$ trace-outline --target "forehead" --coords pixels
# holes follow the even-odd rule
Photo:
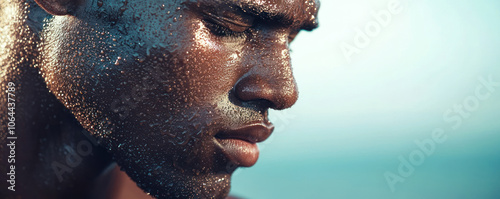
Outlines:
[[[273,20],[280,21],[280,23],[290,24],[301,24],[302,28],[307,30],[314,29],[317,25],[317,15],[320,3],[319,0],[188,0],[189,4],[196,4],[198,8],[213,9],[228,8],[254,15],[265,20]]]

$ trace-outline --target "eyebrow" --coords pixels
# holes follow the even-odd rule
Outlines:
[[[208,4],[217,5],[214,7],[218,7],[222,5],[225,5],[252,15],[257,18],[266,22],[279,24],[283,26],[296,26],[300,29],[308,30],[312,30],[318,27],[318,23],[316,17],[319,6],[317,3],[312,0],[313,3],[308,6],[304,3],[302,7],[297,8],[294,5],[295,10],[284,8],[278,8],[279,4],[266,3],[270,1],[267,1],[263,4],[255,3],[255,0],[215,0]],[[305,9],[314,9],[307,13]],[[288,4],[282,3],[285,5],[290,5]],[[289,6],[286,7],[290,8]]]
[[[304,9],[308,8],[307,6],[303,7],[299,10],[294,10],[286,8],[275,8],[282,5],[270,4],[264,5],[260,5],[248,1],[242,0],[244,1],[240,1],[239,5],[233,5],[246,12],[250,13],[264,21],[269,21],[272,23],[278,23],[284,26],[288,26],[297,25],[300,29],[311,30],[317,27],[318,25],[316,18],[318,4],[317,6],[315,3],[308,9],[317,9],[312,13],[305,13]],[[230,2],[235,3],[235,0]],[[284,5],[290,5],[285,3],[284,3]],[[294,24],[298,22],[300,24]],[[294,8],[295,6],[291,7]]]

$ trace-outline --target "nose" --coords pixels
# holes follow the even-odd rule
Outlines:
[[[243,102],[248,102],[267,107],[260,108],[271,108],[279,110],[291,107],[298,100],[298,89],[292,72],[291,63],[288,45],[288,41],[283,41],[283,39],[275,39],[271,42],[267,42],[259,47],[253,47],[254,52],[248,54],[243,63],[247,66],[248,70],[238,81],[234,87],[236,97]]]

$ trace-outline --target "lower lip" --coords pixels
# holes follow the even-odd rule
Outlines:
[[[222,148],[231,160],[239,166],[248,167],[252,166],[256,163],[259,156],[259,150],[257,144],[238,139],[217,139]]]

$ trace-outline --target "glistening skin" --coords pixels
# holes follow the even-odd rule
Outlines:
[[[282,110],[291,107],[298,98],[297,86],[291,70],[289,44],[301,30],[312,30],[317,27],[317,13],[320,2],[308,0],[271,1],[241,0],[237,1],[207,0],[141,1],[137,0],[115,1],[85,0],[74,1],[58,0],[37,0],[38,5],[31,1],[25,4],[15,0],[4,4],[17,9],[13,18],[21,18],[9,27],[18,38],[12,39],[17,48],[4,50],[8,58],[2,60],[6,73],[2,82],[16,81],[16,85],[30,85],[18,87],[20,101],[18,107],[24,112],[19,115],[20,150],[27,151],[19,164],[24,166],[19,177],[23,184],[36,184],[16,193],[26,197],[43,195],[52,198],[63,198],[74,193],[88,194],[96,177],[114,161],[145,191],[158,198],[224,198],[229,193],[231,173],[238,167],[249,167],[256,163],[259,153],[256,143],[263,141],[272,133],[273,126],[268,119],[268,109]],[[63,176],[66,180],[60,183],[53,171],[52,161],[64,162],[65,145],[75,146],[83,139],[82,130],[96,138],[99,146],[78,166]],[[45,15],[40,7],[54,16]]]

